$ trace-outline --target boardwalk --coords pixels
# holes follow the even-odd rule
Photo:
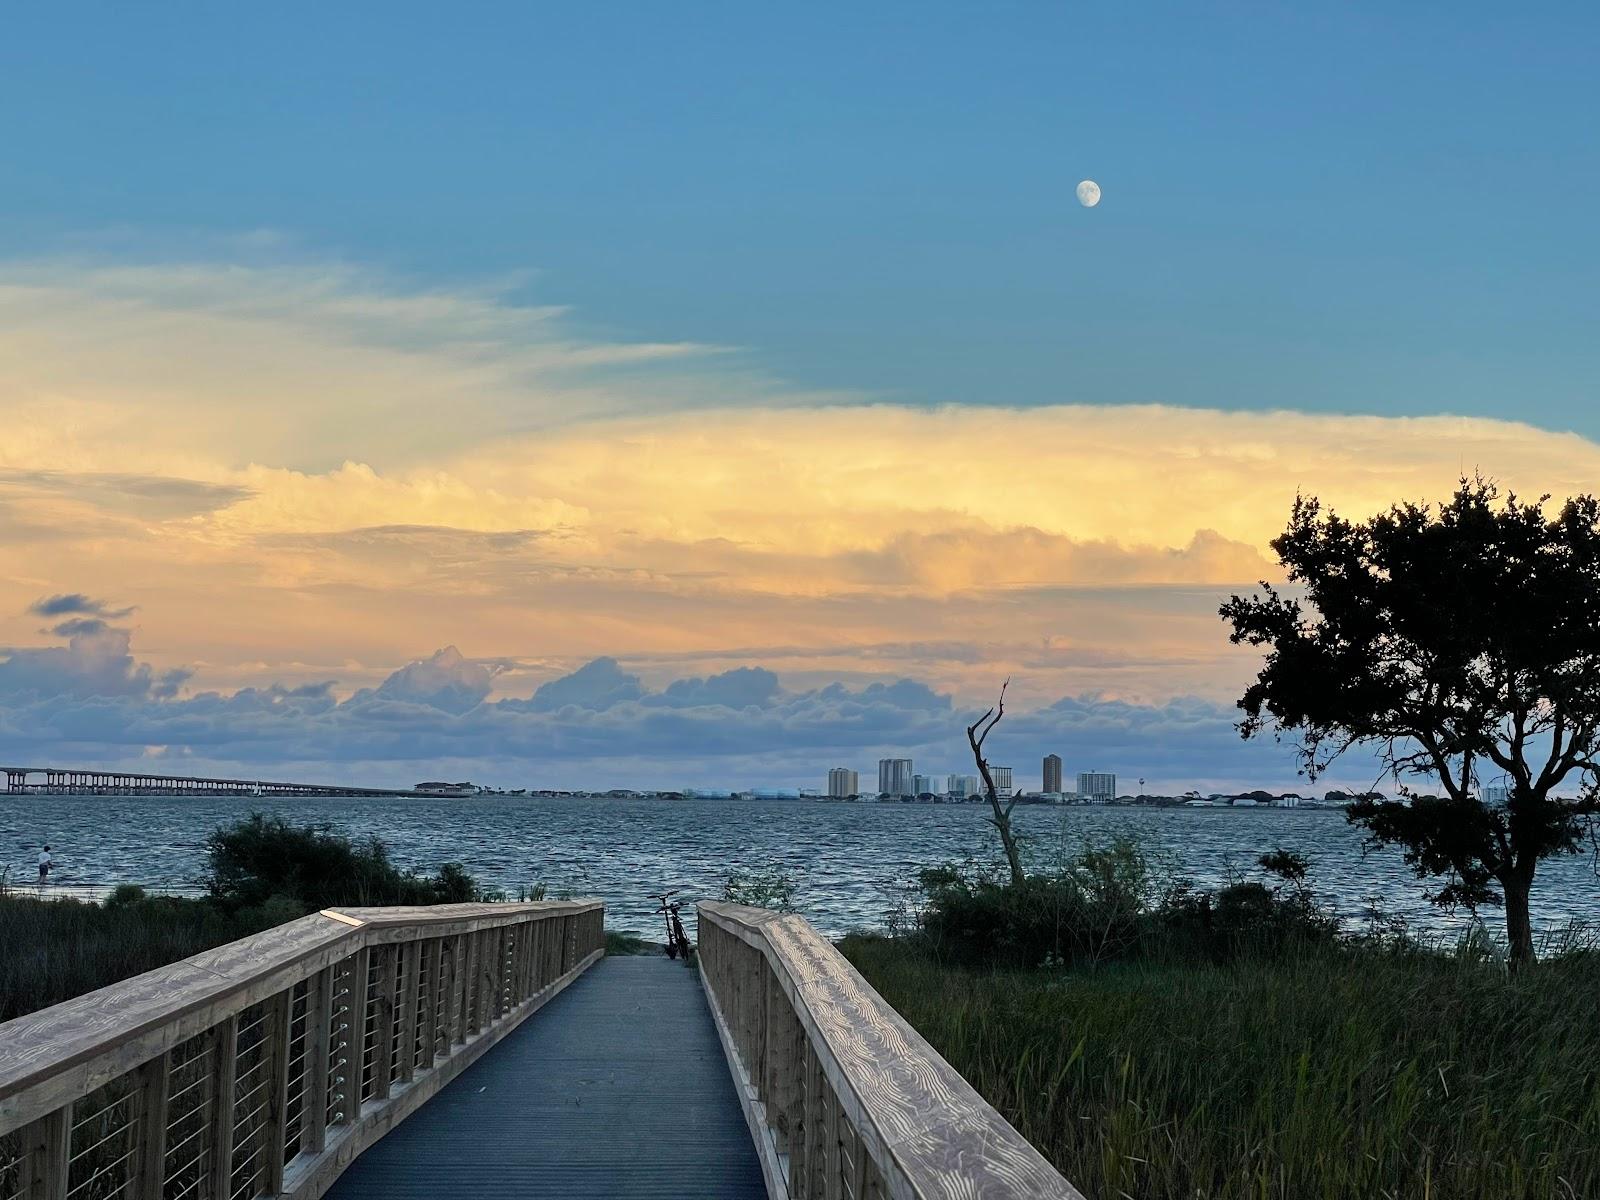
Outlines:
[[[385,1139],[361,1156],[327,1195],[333,1200],[428,1200],[457,1197],[701,1200],[760,1200],[766,1196],[758,1160],[696,972],[661,956],[604,959]]]
[[[692,968],[659,956],[606,958],[603,905],[574,900],[327,909],[0,1025],[0,1200],[164,1200],[453,1200],[458,1197],[702,1200],[1079,1200],[1083,1199],[802,917],[709,900],[697,905],[701,942]]]

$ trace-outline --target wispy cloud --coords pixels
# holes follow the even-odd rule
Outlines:
[[[132,608],[113,608],[104,602],[80,593],[64,593],[44,597],[30,604],[27,611],[35,615],[46,617],[55,617],[73,614],[111,619],[121,619],[131,614]]]

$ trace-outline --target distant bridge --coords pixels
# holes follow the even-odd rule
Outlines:
[[[199,795],[208,796],[226,795],[276,797],[290,796],[313,797],[346,796],[416,796],[415,790],[406,790],[268,781],[41,767],[1,766],[6,780],[3,794]]]

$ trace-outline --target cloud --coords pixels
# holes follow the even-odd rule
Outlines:
[[[82,593],[55,594],[38,600],[27,607],[29,612],[39,616],[52,617],[75,614],[112,619],[121,619],[131,614],[133,608],[113,609],[102,601],[92,599]]]
[[[92,635],[101,633],[110,628],[106,622],[98,618],[73,618],[54,625],[50,631],[54,636],[68,638],[80,635]]]
[[[1600,475],[1600,445],[1511,421],[1195,410],[1174,403],[1111,408],[1079,395],[1046,407],[937,408],[797,391],[720,347],[597,339],[521,284],[431,289],[340,264],[286,258],[271,244],[230,251],[229,261],[0,263],[0,395],[8,430],[0,449],[0,643],[36,642],[39,614],[62,636],[102,633],[60,619],[116,621],[130,610],[23,611],[41,594],[94,606],[96,593],[137,600],[151,672],[187,669],[222,694],[337,678],[341,697],[365,690],[371,711],[484,707],[511,699],[533,713],[650,701],[658,716],[677,705],[665,685],[759,667],[798,691],[912,676],[944,695],[982,698],[1008,673],[1028,705],[1086,693],[1153,705],[1185,693],[1225,702],[1250,674],[1252,655],[1227,643],[1214,610],[1227,593],[1275,573],[1268,545],[1301,490],[1354,514],[1446,493],[1459,470],[1479,468],[1526,493],[1583,491]],[[482,655],[469,678],[453,668],[383,688],[396,663],[466,632]],[[781,705],[768,683],[744,676],[715,686],[765,712]],[[626,662],[531,696],[534,685],[608,655]]]
[[[147,664],[137,663],[130,652],[131,635],[125,630],[105,627],[100,621],[89,621],[90,628],[71,631],[66,646],[10,650],[0,662],[0,698],[99,699],[123,697],[163,700],[173,697],[190,673],[184,669],[156,672]]]
[[[378,700],[393,700],[423,705],[449,713],[462,714],[479,705],[491,692],[493,672],[482,664],[466,660],[456,647],[448,646],[436,652],[429,658],[412,662],[389,676],[372,694]]]
[[[771,671],[763,668],[742,667],[705,678],[680,679],[671,683],[659,697],[661,702],[677,707],[718,706],[731,708],[764,707],[774,702],[779,692],[779,678]]]
[[[925,773],[969,772],[962,727],[977,713],[915,678],[787,689],[775,672],[752,666],[648,689],[612,659],[596,660],[539,688],[546,700],[483,700],[486,669],[449,648],[393,672],[382,686],[338,700],[331,682],[178,695],[179,676],[155,677],[127,653],[126,634],[13,656],[0,665],[0,753],[11,760],[45,759],[138,769],[150,746],[183,760],[190,772],[210,763],[220,773],[400,784],[440,771],[546,786],[815,784],[830,765],[851,765],[868,774],[879,756],[911,756]],[[1239,742],[1232,707],[1192,696],[1145,705],[1095,696],[1073,696],[1046,706],[1011,710],[990,744],[993,761],[1013,766],[1025,783],[1042,753],[1061,753],[1071,769],[1115,769],[1130,789],[1141,775],[1152,788],[1293,783],[1293,765],[1282,747]]]
[[[589,662],[575,672],[541,685],[529,699],[519,706],[533,712],[553,712],[568,708],[600,712],[622,703],[639,699],[645,694],[637,676],[624,672],[614,658],[602,657]]]

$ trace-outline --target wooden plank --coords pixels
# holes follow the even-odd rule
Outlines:
[[[320,1154],[325,1147],[329,1098],[331,1043],[333,1036],[333,1006],[334,968],[328,967],[312,977],[308,985],[305,1030],[305,1068],[302,1105],[301,1152],[308,1155]]]
[[[532,959],[534,922],[530,921],[517,926],[518,963],[517,978],[517,1000],[519,1004],[525,1002],[533,994],[532,975]]]
[[[463,1041],[478,1032],[479,978],[479,951],[480,933],[468,933],[463,935],[465,952],[464,987],[459,1040]]]
[[[372,993],[371,1015],[373,1040],[372,1065],[372,1101],[386,1100],[390,1096],[392,1056],[395,1028],[394,982],[396,967],[397,947],[392,944],[377,946],[373,951],[370,989]]]
[[[347,1124],[357,1119],[363,1105],[364,1048],[369,1017],[367,1006],[371,950],[363,946],[353,957],[350,970],[347,1021],[349,1028],[343,1033],[347,1040],[345,1047],[344,1081],[341,1085],[344,1116],[339,1123]]]
[[[795,1021],[788,1009],[788,1002],[771,971],[766,969],[763,959],[763,991],[767,1011],[765,1069],[761,1091],[780,1152],[788,1153],[788,1133],[787,1098],[793,1071],[792,1059]],[[708,923],[708,929],[717,928],[719,936],[729,938],[733,936]]]
[[[413,942],[396,946],[397,966],[398,1025],[397,1040],[398,1062],[397,1081],[408,1084],[415,1077],[416,1035],[418,1016],[418,969],[422,947],[419,943]]]
[[[238,1015],[231,1015],[218,1024],[213,1033],[213,1102],[210,1109],[212,1128],[212,1154],[209,1195],[213,1197],[231,1197],[232,1185],[237,1066]]]
[[[448,1024],[447,1047],[452,1047],[462,1041],[466,990],[466,944],[463,935],[454,935],[449,939],[451,984],[449,1008],[447,1015]]]
[[[27,1200],[67,1200],[70,1150],[71,1110],[68,1106],[31,1123],[19,1131],[20,1175],[18,1196]]]
[[[263,1128],[259,1136],[263,1137],[262,1165],[264,1180],[263,1191],[268,1195],[275,1195],[281,1190],[286,1150],[286,1137],[288,1066],[293,1008],[293,993],[290,989],[269,1001],[263,1031],[266,1060],[267,1092],[268,1105]]]
[[[828,1177],[825,1192],[826,1200],[844,1200],[847,1195],[846,1183],[848,1160],[845,1151],[846,1140],[849,1135],[848,1121],[842,1116],[842,1109],[830,1092],[827,1105],[827,1116],[824,1128],[824,1138],[827,1145]]]
[[[159,1197],[164,1186],[171,1056],[168,1051],[139,1068],[135,1073],[132,1112],[137,1114],[137,1151],[133,1177],[133,1191],[136,1196]]]
[[[808,1044],[805,1058],[803,1114],[802,1119],[803,1161],[801,1185],[796,1194],[807,1200],[821,1200],[825,1166],[825,1149],[823,1139],[822,1067],[812,1046]]]
[[[504,986],[507,930],[503,927],[498,927],[485,934],[488,950],[486,960],[485,983],[489,990],[490,1001],[488,1006],[489,1020],[491,1024],[501,1018],[504,1010]]]
[[[476,936],[480,942],[479,950],[477,1022],[480,1031],[493,1026],[496,1013],[499,970],[496,960],[499,932],[498,926],[478,931]]]
[[[419,1016],[423,1033],[418,1066],[423,1070],[433,1067],[437,1052],[438,1031],[441,1023],[441,1003],[444,963],[442,938],[431,938],[426,942],[423,960],[427,992],[423,1012]]]

